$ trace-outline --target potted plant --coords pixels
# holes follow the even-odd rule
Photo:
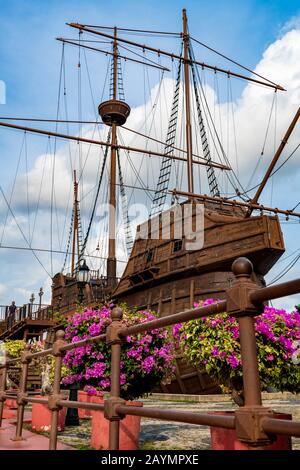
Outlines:
[[[15,359],[20,357],[25,347],[25,340],[7,340],[2,343],[3,351],[5,355],[9,359]],[[21,370],[21,362],[19,361],[14,364],[14,367],[10,369],[7,378],[7,386],[10,391],[17,393],[17,388],[20,376]],[[5,400],[5,410],[4,415],[10,417],[14,417],[16,413],[6,411],[7,409],[14,410],[18,409],[17,408],[16,398],[11,398]]]
[[[54,375],[54,357],[46,357],[33,358],[30,364],[30,369],[38,372],[41,378],[41,395],[36,395],[36,397],[43,398],[52,392],[52,386]],[[32,403],[32,419],[31,424],[33,430],[40,431],[49,431],[51,428],[51,413],[47,404]],[[25,340],[7,340],[3,342],[5,354],[11,359],[20,357],[24,350],[26,345]],[[14,368],[9,370],[8,381],[8,388],[13,391],[12,387],[15,383],[18,387],[22,369],[20,360],[14,363]],[[6,409],[16,410],[17,406],[16,399],[11,398],[5,401],[4,417],[10,418],[15,417],[15,412],[11,412]],[[29,343],[30,349],[28,350],[32,353],[41,352],[44,348],[44,342],[40,341],[34,341]],[[61,409],[59,415],[58,430],[64,430],[65,420],[66,409]],[[65,365],[62,369],[62,376],[67,373]],[[19,389],[15,388],[15,393],[17,393]]]
[[[41,394],[36,396],[38,398],[47,398],[52,392],[52,388],[54,376],[54,357],[50,356],[45,356],[35,360],[36,366],[40,371],[41,377]],[[41,432],[50,432],[51,428],[51,422],[52,414],[48,407],[48,404],[36,403],[32,403],[32,417],[31,426],[33,430]],[[58,431],[63,431],[65,426],[66,408],[59,409],[57,427]],[[44,345],[35,345],[35,350],[32,352],[37,352],[44,349]],[[66,367],[62,367],[62,377],[67,373]]]
[[[146,333],[128,337],[122,346],[121,355],[121,397],[126,400],[128,404],[141,405],[141,403],[131,401],[143,397],[149,393],[162,382],[170,382],[174,370],[173,343],[166,330],[156,329]],[[103,401],[103,394],[110,391],[110,361],[111,347],[104,342],[100,342],[77,348],[66,353],[64,361],[70,372],[62,381],[66,384],[79,383],[81,388],[89,395],[93,395],[92,401]],[[71,342],[103,334],[111,322],[111,311],[109,306],[104,306],[96,310],[87,309],[83,312],[77,313],[70,318],[66,330],[66,339]],[[127,416],[121,423],[121,449],[136,449],[138,444],[138,437],[140,426],[140,417]],[[107,420],[105,420],[101,411],[92,411],[92,447],[107,449],[108,443]],[[124,327],[155,319],[155,315],[149,311],[130,311],[123,305],[123,319]]]
[[[238,405],[243,405],[242,378],[242,369],[239,338],[239,328],[237,319],[224,313],[209,317],[204,317],[182,324],[174,325],[173,333],[185,356],[193,365],[207,372],[218,381],[224,392],[231,391],[235,400]],[[262,390],[266,390],[271,387],[279,391],[299,392],[300,382],[300,370],[296,356],[299,352],[300,328],[300,315],[298,311],[290,312],[266,306],[263,314],[255,318],[255,326],[257,345],[258,363]],[[229,443],[226,448],[248,448],[237,440],[234,431],[219,429],[218,434],[215,427],[212,432],[212,448],[219,448]],[[269,448],[290,448],[290,437],[280,437],[280,442],[276,442]],[[200,304],[205,305],[215,303],[215,299],[208,299]],[[279,418],[291,419],[291,415],[277,414]],[[197,303],[195,307],[201,305]]]

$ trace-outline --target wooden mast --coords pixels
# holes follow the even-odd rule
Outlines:
[[[270,164],[268,169],[265,174],[264,177],[259,186],[256,193],[249,203],[253,204],[257,204],[259,198],[278,160],[297,122],[300,116],[300,107],[299,107],[283,138],[279,145],[277,150]],[[254,208],[250,208],[246,216],[250,216]]]
[[[183,8],[183,34],[184,56],[184,75],[185,97],[185,105],[186,127],[186,138],[187,160],[187,169],[188,187],[188,191],[192,193],[194,192],[193,171],[192,134],[191,122],[190,101],[190,92],[189,69],[189,36],[188,31],[186,10]]]
[[[74,191],[73,214],[73,232],[72,249],[71,254],[72,252],[72,259],[71,272],[73,277],[75,274],[75,261],[76,249],[77,251],[77,260],[81,259],[80,258],[80,254],[79,231],[79,218],[78,203],[79,205],[78,196],[78,183],[76,177],[76,170],[74,170]]]
[[[117,127],[115,122],[112,122],[111,147],[110,172],[109,187],[109,220],[108,224],[109,230],[108,256],[107,263],[107,276],[109,283],[114,284],[116,283],[116,211],[116,169],[117,137],[116,133]],[[112,99],[117,100],[117,27],[114,28],[113,53],[113,94]]]

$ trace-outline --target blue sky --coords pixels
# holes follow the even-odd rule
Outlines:
[[[70,30],[64,23],[71,21],[109,25],[117,24],[135,28],[141,27],[159,30],[181,30],[181,8],[187,7],[190,29],[196,37],[240,60],[251,68],[255,66],[263,51],[280,33],[285,24],[300,13],[300,6],[298,0],[235,0],[189,1],[183,2],[165,0],[161,2],[157,1],[123,1],[116,0],[106,1],[84,0],[54,0],[45,2],[37,0],[0,0],[1,13],[0,50],[0,78],[7,83],[7,104],[6,111],[18,113],[25,109],[39,114],[55,112],[55,101],[58,69],[59,65],[59,46],[54,39],[57,36],[70,35]]]
[[[50,1],[28,0],[0,0],[1,21],[0,38],[0,79],[6,83],[6,105],[0,105],[0,115],[48,117],[54,117],[56,112],[59,67],[61,47],[54,38],[58,36],[74,37],[74,33],[65,23],[70,21],[135,28],[181,31],[181,8],[187,8],[190,30],[193,36],[210,45],[251,68],[256,66],[265,50],[297,22],[300,14],[300,3],[295,0],[239,0],[184,1],[138,1],[54,0]],[[9,286],[1,298],[0,303],[10,302],[11,296],[18,297],[17,303],[25,302],[28,292],[15,291],[13,285],[21,282],[20,268],[27,270],[32,260],[29,254],[23,254],[22,258],[10,257],[6,263],[0,263],[0,284]],[[12,139],[12,133],[0,130],[0,150],[2,163],[0,181],[4,188],[12,181],[19,144],[17,140]],[[126,85],[130,103],[137,105],[134,80]],[[297,249],[296,237],[298,233],[293,225],[288,235],[292,248]],[[36,276],[27,289],[37,289],[44,280]],[[39,146],[33,143],[34,148],[28,164],[33,166]],[[174,40],[164,41],[164,48],[176,51]],[[216,60],[203,51],[203,58],[214,64]],[[76,105],[70,109],[70,115],[75,116]],[[93,71],[98,72],[96,65]]]

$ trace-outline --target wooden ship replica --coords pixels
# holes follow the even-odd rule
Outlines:
[[[108,54],[111,58],[110,96],[108,100],[100,103],[98,110],[102,121],[108,128],[107,141],[100,141],[1,122],[1,126],[103,146],[105,150],[104,159],[109,168],[108,187],[109,212],[108,217],[108,247],[106,270],[102,275],[86,268],[87,245],[102,183],[103,171],[100,176],[88,230],[83,239],[80,217],[80,199],[77,179],[74,171],[74,196],[72,218],[67,252],[71,255],[71,268],[68,275],[62,271],[53,277],[51,308],[62,315],[72,314],[78,306],[78,296],[82,304],[93,307],[110,299],[143,309],[153,309],[161,316],[191,308],[197,300],[209,298],[221,299],[232,281],[231,264],[238,256],[245,256],[251,260],[254,266],[254,279],[260,286],[265,284],[264,277],[285,251],[285,247],[278,215],[299,217],[300,213],[264,206],[258,202],[261,194],[299,117],[298,110],[253,197],[247,199],[247,194],[242,194],[235,175],[223,151],[224,160],[218,163],[212,159],[204,110],[199,88],[199,68],[239,78],[280,91],[282,87],[254,73],[250,77],[206,64],[195,59],[188,27],[186,13],[183,9],[183,32],[178,35],[183,46],[179,55],[126,39],[118,33],[131,30],[115,28],[104,28],[74,23],[69,24],[81,33],[88,33],[109,41],[113,45],[110,52],[100,50],[87,42],[59,38],[61,42]],[[125,100],[123,90],[121,61],[125,60],[160,69],[165,69],[160,63],[142,61],[120,53],[120,47],[125,45],[144,52],[148,51],[177,62],[177,71],[166,139],[158,142],[164,146],[161,152],[127,146],[118,137],[119,130],[125,125],[131,110]],[[117,199],[117,189],[124,197],[125,189],[119,155],[123,151],[161,158],[159,176],[152,200],[149,220],[138,227],[134,243],[130,237],[128,212],[125,204],[123,217],[129,258],[121,277],[117,277],[116,217]],[[163,392],[200,394],[217,392],[218,386],[206,374],[185,363],[179,355],[177,362],[176,379],[172,384],[163,388]],[[201,211],[203,243],[195,248],[184,232],[178,235],[175,227],[188,205],[190,226],[197,227],[197,217]],[[172,168],[178,160],[186,170],[186,187],[169,188]],[[176,143],[180,94],[183,94],[184,110],[182,118],[185,122],[185,148],[177,148]],[[235,186],[236,198],[222,196],[217,177],[217,170],[227,174]],[[204,167],[207,175],[209,194],[197,193],[195,189],[196,171],[197,166]],[[193,143],[195,132],[201,142],[202,156],[195,154]],[[195,104],[196,130],[192,131],[192,99]],[[169,214],[169,236],[165,234],[165,214]],[[2,329],[1,339],[9,336],[9,330]],[[52,342],[54,329],[50,329],[47,341]],[[37,331],[43,331],[47,328],[42,323]],[[197,238],[195,229],[192,235]],[[169,206],[165,203],[171,198]]]

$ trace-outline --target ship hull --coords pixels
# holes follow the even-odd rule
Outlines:
[[[110,286],[100,279],[86,287],[83,303],[92,307],[111,297],[118,302],[125,302],[128,306],[140,309],[150,309],[157,312],[159,316],[170,315],[193,307],[195,302],[209,298],[224,299],[226,290],[232,285],[234,279],[231,269],[232,262],[239,256],[245,256],[252,261],[254,268],[253,280],[261,287],[265,284],[264,277],[284,252],[284,243],[278,218],[265,215],[247,218],[242,208],[210,203],[205,205],[203,213],[204,242],[200,249],[188,249],[185,237],[180,241],[174,237],[174,218],[170,218],[171,229],[169,238],[162,237],[162,221],[159,217],[158,236],[153,238],[150,233],[145,238],[139,237],[139,230],[128,262],[119,283],[113,293]],[[176,379],[170,385],[162,386],[161,391],[169,393],[198,394],[216,393],[220,391],[217,383],[208,376],[205,371],[200,371],[189,364],[178,354],[176,362]],[[54,278],[52,294],[52,305],[63,314],[69,314],[76,310],[78,287],[75,280],[59,274]],[[193,211],[192,218],[196,218],[196,211]],[[152,228],[147,226],[147,230]]]
[[[124,302],[131,307],[152,309],[162,316],[173,314],[193,307],[195,302],[209,298],[224,299],[226,290],[232,285],[234,279],[231,269],[232,262],[241,255],[251,259],[254,267],[253,279],[259,287],[265,285],[264,277],[284,252],[284,244],[278,217],[263,216],[246,218],[244,213],[236,209],[229,211],[221,207],[216,208],[206,207],[204,214],[204,243],[201,249],[187,250],[183,244],[181,250],[174,252],[176,240],[150,239],[136,239],[129,261],[122,277],[114,293],[114,298],[119,302]],[[170,385],[162,387],[162,391],[170,393],[199,394],[215,393],[219,391],[218,384],[205,373],[195,368],[178,355],[176,369],[176,379]],[[149,253],[152,254],[149,262]]]

